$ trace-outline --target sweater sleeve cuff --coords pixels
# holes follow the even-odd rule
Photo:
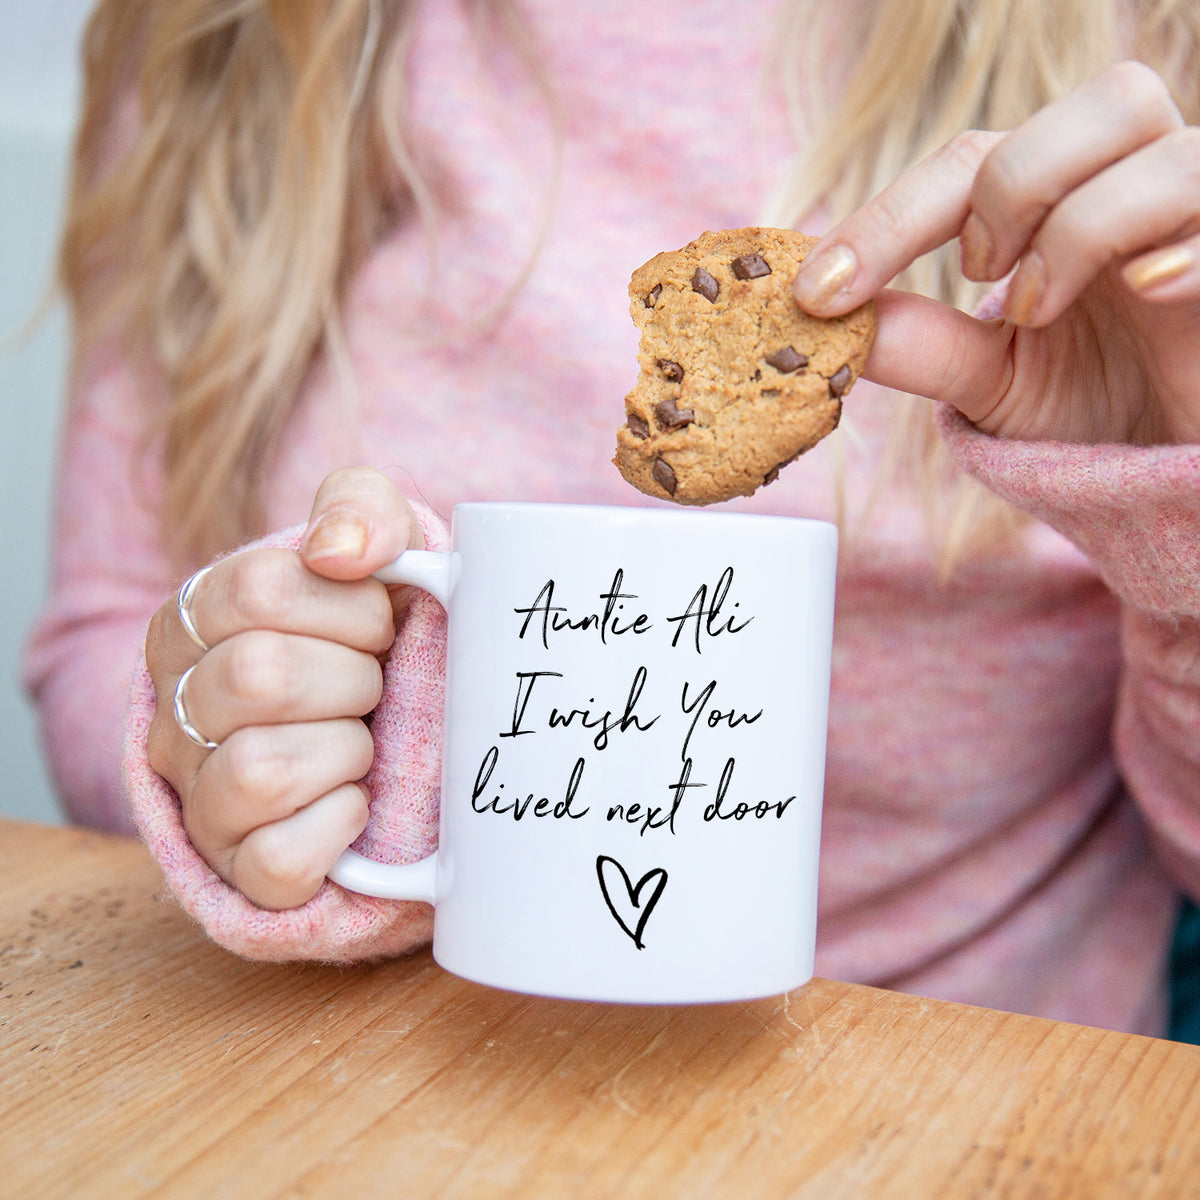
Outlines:
[[[327,880],[315,896],[301,907],[280,912],[261,909],[223,881],[196,852],[184,830],[179,797],[148,763],[147,738],[156,707],[156,692],[143,658],[132,686],[123,753],[123,776],[129,804],[141,836],[163,872],[168,891],[214,941],[242,957],[266,961],[314,960],[343,963],[405,954],[430,939],[433,910],[426,904],[375,899],[354,894]],[[371,793],[369,824],[354,848],[385,863],[415,862],[436,848],[444,687],[445,615],[437,600],[414,587],[407,613],[384,667],[383,696],[371,719],[376,755],[366,782]],[[445,524],[425,507],[415,505],[429,550],[446,549],[449,541]],[[258,541],[253,545],[298,548],[304,527],[294,527]]]
[[[1200,445],[1138,447],[1118,444],[1085,445],[1007,440],[983,433],[953,408],[943,404],[938,413],[938,425],[952,456],[967,472],[1010,503],[1046,523],[1072,541],[1087,556],[1111,590],[1127,602],[1161,617],[1200,615]]]

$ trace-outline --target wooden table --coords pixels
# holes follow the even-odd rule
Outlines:
[[[1200,1195],[1200,1049],[820,980],[783,998],[747,1004],[669,1008],[604,1006],[534,999],[472,985],[442,972],[428,955],[353,969],[249,964],[214,948],[160,892],[160,877],[139,844],[93,833],[0,822],[0,1196],[17,1198],[274,1197],[469,1197],[770,1198],[1181,1197]]]

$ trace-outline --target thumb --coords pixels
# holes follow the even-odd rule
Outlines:
[[[382,473],[371,468],[355,467],[337,470],[325,479],[318,490],[300,549],[301,558],[311,571],[327,578],[346,581],[365,578],[400,555],[404,550],[424,548],[424,538],[420,524],[410,503]]]
[[[896,290],[884,290],[877,295],[878,331],[862,377],[892,389],[950,403],[983,429],[1012,382],[1010,351],[1014,327],[1001,320],[979,320],[957,309],[919,295]]]

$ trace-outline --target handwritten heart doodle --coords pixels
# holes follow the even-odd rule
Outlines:
[[[604,899],[613,917],[639,950],[645,948],[642,937],[646,925],[666,886],[668,873],[662,868],[655,868],[645,873],[635,886],[622,865],[615,859],[601,854],[596,861],[597,876]]]

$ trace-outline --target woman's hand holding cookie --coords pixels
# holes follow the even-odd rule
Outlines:
[[[256,549],[232,555],[205,572],[182,607],[174,598],[159,609],[149,627],[145,654],[159,702],[149,735],[149,762],[179,793],[185,827],[194,846],[220,876],[264,908],[295,907],[315,895],[332,863],[366,826],[367,796],[361,781],[373,759],[372,736],[362,719],[379,701],[382,683],[380,660],[394,639],[394,606],[399,596],[371,577],[372,572],[423,541],[418,521],[404,497],[378,472],[355,468],[330,475],[317,494],[302,550]],[[180,679],[188,672],[182,697]]]
[[[1187,127],[1157,74],[1139,63],[1113,66],[1009,133],[962,134],[829,232],[797,273],[794,290],[799,304],[814,315],[835,316],[876,297],[879,331],[863,376],[892,387],[952,403],[985,432],[1012,438],[1148,444],[1200,441],[1200,174],[1200,129]],[[958,237],[963,273],[979,282],[1009,279],[1001,320],[985,322],[913,294],[883,290],[893,277],[923,253]]]

